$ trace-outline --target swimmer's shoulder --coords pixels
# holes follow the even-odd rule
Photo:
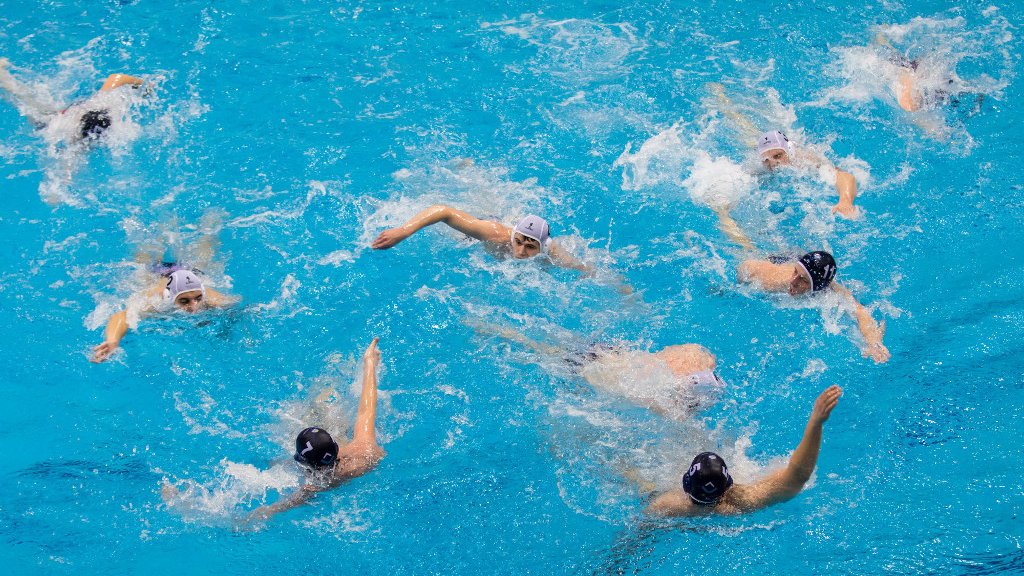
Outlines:
[[[690,499],[681,489],[676,488],[654,496],[645,511],[649,514],[656,516],[669,517],[682,517],[699,515],[695,505]]]
[[[360,476],[374,469],[387,454],[377,443],[352,441],[343,446],[339,452],[338,460],[334,470],[334,479],[339,482]]]
[[[739,281],[747,283],[760,279],[771,272],[777,265],[766,259],[752,259],[743,260],[738,267],[738,277]]]

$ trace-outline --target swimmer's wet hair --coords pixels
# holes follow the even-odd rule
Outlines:
[[[91,110],[82,115],[80,122],[80,135],[82,139],[98,138],[105,130],[111,126],[111,118],[107,110]]]

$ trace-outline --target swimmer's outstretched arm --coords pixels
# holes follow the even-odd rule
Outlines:
[[[728,118],[733,121],[736,127],[741,133],[748,146],[755,147],[758,137],[761,132],[748,117],[740,112],[730,98],[726,95],[724,85],[715,82],[711,82],[704,85],[715,97],[718,102],[718,108],[721,113]]]
[[[109,75],[100,89],[101,92],[111,90],[125,85],[138,86],[142,85],[144,81],[143,79],[125,74],[116,73]]]
[[[316,494],[320,489],[314,485],[306,484],[299,489],[285,497],[282,498],[273,504],[259,507],[255,509],[244,518],[239,524],[239,529],[250,529],[257,524],[265,521],[275,515],[300,506],[306,503],[310,498]]]
[[[842,394],[842,389],[834,384],[822,392],[815,401],[801,441],[792,454],[786,467],[753,484],[738,488],[732,500],[742,512],[749,512],[791,499],[800,492],[813,473],[819,456],[824,424],[837,404]]]
[[[381,355],[377,345],[380,338],[374,338],[364,353],[363,362],[363,382],[357,415],[353,433],[353,441],[345,448],[370,452],[367,458],[366,468],[359,473],[364,473],[374,467],[385,454],[377,443],[375,425],[377,406],[377,394],[378,388],[376,371],[379,364]]]
[[[416,232],[425,227],[441,222],[471,237],[479,240],[501,244],[510,242],[511,236],[510,229],[497,222],[481,220],[461,211],[445,205],[434,205],[424,210],[399,227],[383,231],[370,246],[374,249],[388,249],[396,245]]]
[[[91,362],[98,363],[105,361],[117,350],[122,339],[128,331],[128,327],[126,311],[120,311],[111,316],[107,324],[105,331],[105,338],[104,342],[94,347]]]
[[[719,220],[719,228],[728,238],[748,251],[756,252],[756,248],[749,237],[732,217],[727,206],[720,206],[715,208],[715,212]]]
[[[858,329],[867,346],[862,351],[863,356],[872,358],[875,363],[886,363],[892,356],[883,343],[885,324],[876,322],[867,308],[859,303],[849,290],[837,282],[833,282],[832,287],[852,304],[851,314],[857,322]]]

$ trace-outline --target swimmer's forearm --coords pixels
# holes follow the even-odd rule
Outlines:
[[[857,187],[856,180],[853,175],[848,172],[837,169],[835,186],[839,196],[839,206],[852,207],[857,194]]]
[[[596,273],[594,267],[584,263],[573,256],[564,250],[556,243],[552,241],[550,245],[549,251],[553,262],[559,266],[565,268],[578,270],[588,276],[592,276]]]
[[[879,325],[874,319],[868,309],[859,303],[856,303],[855,317],[858,325],[858,329],[868,346],[876,346],[882,343],[883,333]]]
[[[353,441],[368,441],[375,444],[375,424],[377,400],[377,361],[369,350],[364,358],[363,373],[363,382],[355,428],[353,434]],[[369,349],[375,352],[377,340],[375,338]]]
[[[128,326],[125,311],[121,311],[111,316],[105,330],[105,342],[115,345],[118,345],[127,332]]]
[[[304,487],[291,495],[270,505],[258,507],[249,514],[247,518],[248,523],[264,521],[279,513],[295,508],[305,503],[314,492]]]
[[[118,73],[109,75],[99,91],[111,90],[121,86],[127,85],[138,86],[142,84],[143,79],[125,74]]]
[[[420,230],[425,227],[441,222],[447,223],[452,214],[452,208],[444,205],[434,205],[420,212],[400,227],[399,228],[410,235]]]
[[[808,422],[802,440],[791,456],[787,469],[787,488],[794,492],[798,492],[810,478],[815,468],[819,455],[824,423],[817,421],[813,416]]]
[[[719,228],[728,238],[748,251],[757,251],[751,240],[743,231],[735,220],[731,216],[728,207],[723,206],[715,209],[716,214],[719,220]]]

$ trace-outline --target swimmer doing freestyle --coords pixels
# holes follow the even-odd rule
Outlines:
[[[786,293],[793,297],[820,296],[828,292],[836,293],[840,298],[836,305],[843,307],[856,322],[858,330],[864,342],[862,356],[869,357],[876,363],[886,363],[892,355],[883,343],[885,324],[876,322],[868,308],[859,303],[849,290],[836,281],[837,265],[832,255],[825,251],[814,251],[795,257],[773,255],[765,258],[748,258],[738,266],[738,282],[746,284],[751,284],[767,292],[776,293]],[[733,241],[750,252],[758,252],[752,241],[732,217],[727,215],[722,221],[722,231]]]
[[[814,404],[800,443],[792,453],[786,466],[751,484],[735,484],[723,458],[712,452],[697,454],[681,481],[681,486],[654,496],[644,512],[655,516],[680,517],[747,514],[789,500],[799,494],[815,469],[819,455],[824,425],[843,393],[839,386],[831,386],[820,394]],[[642,483],[641,490],[653,493],[650,483]]]
[[[90,97],[62,108],[56,107],[40,98],[32,88],[16,79],[8,69],[10,62],[5,58],[0,58],[0,86],[8,96],[26,117],[39,129],[46,127],[56,118],[69,118],[77,128],[64,136],[69,143],[81,141],[91,141],[99,138],[111,126],[112,120],[110,102],[100,97],[124,86],[137,88],[143,85],[143,79],[125,74],[112,74],[108,76],[97,93]]]
[[[785,169],[795,169],[812,170],[824,178],[828,174],[839,197],[831,211],[845,218],[853,218],[857,216],[857,211],[853,203],[858,193],[856,180],[852,174],[838,168],[821,153],[809,147],[797,145],[789,140],[781,131],[775,130],[765,132],[758,130],[750,119],[742,113],[725,93],[724,85],[710,82],[707,86],[718,101],[719,111],[728,118],[732,120],[743,139],[756,149],[759,168],[753,172],[771,173]],[[723,210],[727,216],[730,206],[720,206],[715,208],[721,218]]]
[[[174,312],[193,314],[212,308],[223,308],[237,303],[239,299],[222,293],[206,285],[202,280],[202,272],[196,267],[180,263],[172,260],[149,263],[147,272],[152,276],[151,288],[130,298],[131,305],[111,316],[106,326],[102,343],[94,347],[91,362],[98,363],[106,361],[119,347],[129,328],[129,311],[139,318]],[[209,230],[197,243],[198,260],[204,267],[211,265],[216,238],[214,230]],[[211,221],[217,216],[209,212],[204,218],[204,228],[216,227],[220,224]]]
[[[654,352],[628,349],[624,347],[606,344],[574,345],[563,343],[552,344],[531,339],[514,329],[468,318],[465,322],[482,335],[497,336],[522,345],[551,359],[559,360],[575,374],[585,380],[595,389],[624,398],[630,402],[665,417],[681,421],[690,418],[702,403],[717,395],[725,385],[716,372],[717,359],[706,347],[691,343],[666,346]]]
[[[374,338],[363,356],[362,388],[352,440],[340,446],[327,431],[318,426],[309,427],[301,431],[296,438],[293,459],[305,468],[306,481],[300,489],[270,505],[262,506],[252,511],[243,523],[247,526],[264,521],[277,514],[303,505],[318,492],[333,489],[345,482],[368,473],[376,467],[386,454],[377,442],[375,428],[377,401],[377,380],[376,371],[380,361],[380,352],[377,347],[379,338]]]
[[[436,205],[423,210],[401,226],[381,232],[371,245],[373,249],[385,250],[393,247],[421,229],[440,222],[470,237],[481,241],[499,253],[509,254],[516,259],[531,258],[546,252],[557,266],[581,271],[588,275],[594,272],[593,267],[579,261],[560,247],[550,236],[549,224],[538,216],[530,215],[522,219],[512,228],[495,221],[476,218],[463,211],[444,205]]]

